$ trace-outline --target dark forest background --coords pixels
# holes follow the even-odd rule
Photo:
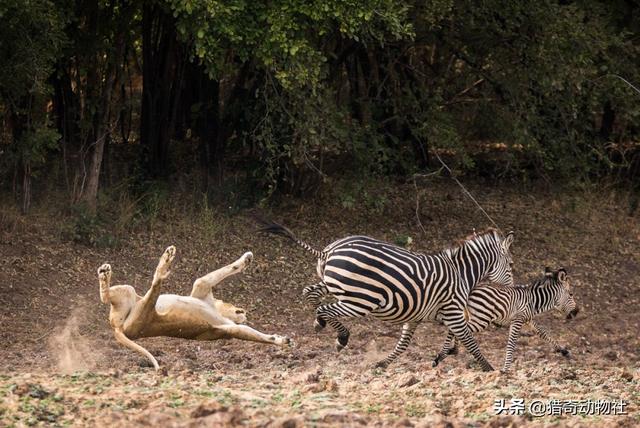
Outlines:
[[[339,178],[357,180],[373,177],[401,180],[441,167],[435,155],[443,157],[458,172],[490,179],[580,183],[607,179],[637,191],[640,176],[640,96],[631,85],[640,83],[640,51],[638,41],[640,4],[629,0],[538,1],[462,0],[409,1],[387,0],[341,1],[151,0],[0,0],[0,187],[25,214],[33,203],[55,196],[90,220],[101,207],[124,194],[137,203],[152,205],[160,192],[173,190],[244,207],[282,195],[308,196]]]

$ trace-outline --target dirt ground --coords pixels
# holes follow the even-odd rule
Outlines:
[[[313,313],[301,300],[302,287],[315,283],[315,261],[306,253],[277,237],[261,236],[246,213],[227,215],[222,208],[194,218],[181,217],[179,207],[167,202],[166,213],[150,227],[138,227],[116,248],[95,248],[63,241],[58,230],[64,220],[41,208],[25,219],[4,213],[0,219],[0,426],[55,425],[128,426],[210,426],[233,425],[283,427],[308,426],[640,426],[640,286],[640,214],[630,214],[627,195],[612,190],[572,192],[475,185],[469,188],[503,230],[515,230],[514,257],[518,284],[540,275],[545,266],[567,268],[581,312],[571,322],[556,314],[543,314],[539,322],[572,351],[566,360],[537,337],[525,336],[519,342],[512,374],[483,373],[464,350],[432,369],[431,362],[445,337],[444,326],[424,322],[407,352],[384,372],[372,370],[373,363],[392,350],[401,329],[372,319],[346,321],[352,332],[350,345],[339,354],[334,349],[334,334],[328,330],[317,335],[313,330]],[[250,269],[222,284],[215,295],[249,311],[249,324],[264,332],[290,335],[296,346],[284,349],[238,341],[199,342],[160,338],[139,340],[157,357],[167,374],[156,374],[139,356],[117,344],[108,325],[108,307],[100,304],[96,268],[105,261],[113,265],[115,283],[129,283],[144,293],[161,252],[172,243],[179,251],[166,292],[189,293],[193,279],[232,261],[249,249],[256,255]],[[319,248],[348,234],[365,234],[392,242],[412,240],[410,249],[431,253],[489,223],[453,184],[441,179],[420,184],[417,195],[413,185],[384,186],[384,197],[371,190],[346,204],[332,197],[287,202],[267,214],[290,227],[302,238]],[[552,400],[626,401],[622,415],[565,414],[536,416],[528,406]],[[495,367],[501,367],[508,330],[493,329],[476,335],[482,350]],[[516,414],[518,400],[525,400],[524,414],[496,415],[496,400],[501,400]],[[416,196],[421,227],[416,221]]]

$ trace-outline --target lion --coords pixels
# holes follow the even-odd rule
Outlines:
[[[160,294],[162,283],[170,275],[170,269],[176,253],[175,246],[169,246],[162,255],[156,268],[150,288],[144,296],[139,296],[131,285],[121,285],[111,286],[112,270],[110,264],[103,264],[98,270],[101,302],[110,305],[109,320],[117,342],[147,357],[155,369],[159,370],[158,362],[150,352],[133,341],[138,338],[165,336],[204,341],[234,338],[281,346],[292,346],[292,341],[287,337],[274,334],[265,334],[243,324],[246,320],[246,312],[242,309],[213,297],[212,289],[227,277],[242,272],[248,265],[254,256],[251,252],[247,252],[234,262],[195,280],[190,295]]]

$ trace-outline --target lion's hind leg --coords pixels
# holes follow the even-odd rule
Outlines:
[[[211,272],[206,275],[195,280],[192,288],[191,297],[206,300],[210,295],[212,299],[212,289],[218,284],[228,277],[241,272],[247,267],[253,258],[253,254],[250,252],[245,252],[239,259],[228,265]]]
[[[127,334],[135,336],[146,326],[153,321],[156,314],[155,306],[161,291],[162,282],[170,275],[170,269],[176,254],[176,248],[170,245],[164,252],[160,258],[154,274],[151,286],[143,298],[139,300],[127,318],[124,330]]]
[[[245,325],[229,324],[216,326],[215,329],[223,332],[223,338],[232,338],[257,342],[281,346],[290,346],[294,343],[289,337],[272,334],[265,334]]]

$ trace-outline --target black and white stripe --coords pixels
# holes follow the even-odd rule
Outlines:
[[[563,268],[554,272],[547,268],[545,276],[529,285],[508,287],[489,285],[481,285],[471,290],[467,307],[469,327],[473,333],[484,330],[492,323],[499,326],[510,326],[510,330],[503,371],[507,371],[511,366],[516,345],[520,330],[524,324],[529,324],[539,336],[552,345],[556,351],[568,356],[568,350],[553,340],[547,332],[533,321],[535,315],[555,309],[564,313],[570,319],[578,313],[566,272]],[[441,350],[433,361],[434,367],[447,356],[456,352],[456,339],[454,335],[449,333]]]
[[[337,331],[337,350],[341,349],[348,344],[349,330],[337,319],[349,317],[362,317],[368,315],[396,324],[403,324],[402,334],[393,352],[386,358],[378,363],[377,367],[386,367],[407,348],[418,324],[425,319],[444,323],[474,356],[485,370],[492,370],[491,366],[482,355],[464,318],[464,309],[470,291],[480,280],[487,279],[493,282],[508,285],[513,285],[511,266],[512,261],[509,249],[514,236],[510,233],[505,238],[495,229],[469,237],[458,246],[433,255],[417,254],[391,244],[363,236],[351,236],[334,242],[320,252],[298,239],[286,228],[276,224],[265,227],[264,231],[281,235],[291,239],[318,257],[317,269],[321,282],[304,290],[304,298],[316,307],[316,330],[320,330],[328,324]],[[326,295],[332,295],[338,301],[323,304],[321,299]]]

